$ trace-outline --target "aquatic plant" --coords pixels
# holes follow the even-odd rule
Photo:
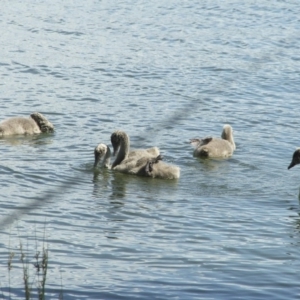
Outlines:
[[[35,299],[44,300],[46,292],[46,285],[48,266],[48,260],[49,254],[47,245],[45,241],[45,231],[44,233],[42,249],[39,249],[36,236],[35,239],[36,244],[33,255],[28,248],[28,240],[26,250],[20,238],[18,250],[11,250],[10,239],[9,240],[9,249],[7,265],[8,277],[8,286],[6,289],[7,293],[5,296],[3,291],[4,287],[1,287],[1,299],[10,299],[13,297],[12,292],[12,288],[11,273],[14,268],[22,271],[22,275],[24,290],[24,299],[28,300]],[[62,283],[61,285],[61,290],[58,298],[63,300],[63,296]],[[18,264],[22,264],[20,268],[18,268]]]

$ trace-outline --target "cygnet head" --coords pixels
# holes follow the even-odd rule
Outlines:
[[[44,117],[41,113],[35,112],[30,115],[33,120],[37,123],[41,131],[41,132],[46,133],[54,132],[54,128],[53,124]]]
[[[223,129],[221,137],[224,139],[229,140],[231,137],[233,133],[232,127],[230,125],[226,124],[223,127]]]
[[[288,169],[289,169],[300,163],[300,148],[298,148],[294,153],[292,159],[292,160],[289,166],[288,165]]]
[[[122,141],[127,142],[129,149],[129,140],[128,135],[123,131],[117,130],[113,132],[111,136],[111,141],[113,148],[113,155],[115,155],[119,149]]]
[[[106,156],[107,153],[109,148],[104,144],[99,144],[95,147],[94,152],[95,159],[94,166],[95,167],[97,167],[98,163],[100,162],[102,158]]]
[[[231,143],[235,151],[236,147],[234,141],[233,135],[233,131],[232,127],[228,124],[226,124],[223,126],[223,130],[221,135],[222,139],[224,139]]]

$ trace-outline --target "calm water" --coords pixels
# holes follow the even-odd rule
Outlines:
[[[2,1],[0,5],[0,59],[1,89],[0,118],[4,118],[38,111],[46,115],[57,128],[54,134],[0,140],[1,221],[0,280],[0,299],[24,299],[19,244],[23,245],[33,283],[35,278],[34,255],[46,241],[49,252],[49,267],[47,277],[47,299],[58,299],[61,288],[65,299],[300,299],[300,239],[299,194],[300,176],[299,166],[287,171],[293,151],[299,146],[300,12],[299,1],[185,1],[87,1],[59,1]],[[93,171],[93,148],[100,142],[109,143],[111,131],[122,128],[130,135],[133,148],[159,146],[166,161],[181,166],[181,178],[177,181],[154,180],[123,175],[107,170]],[[219,136],[224,123],[232,124],[238,149],[229,160],[201,160],[193,157],[188,139],[210,135]],[[15,252],[12,271],[8,275],[7,266],[9,252]]]

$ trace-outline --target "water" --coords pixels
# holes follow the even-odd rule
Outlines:
[[[62,289],[64,299],[295,299],[300,297],[299,279],[300,233],[299,200],[299,167],[287,170],[294,150],[298,145],[300,45],[299,32],[299,1],[213,1],[137,1],[133,3],[127,0],[115,2],[90,0],[80,3],[71,1],[33,2],[1,2],[0,67],[1,119],[17,115],[28,115],[35,110],[45,114],[56,127],[55,134],[30,137],[17,137],[0,140],[1,222],[0,282],[2,298],[24,299],[19,244],[22,242],[33,283],[35,278],[34,257],[37,248],[40,252],[45,242],[50,253],[46,287],[47,299],[58,299]],[[159,146],[167,162],[181,166],[181,178],[177,181],[154,180],[123,175],[107,170],[93,171],[93,148],[100,142],[109,143],[111,131],[121,128],[130,135],[133,148]],[[192,149],[188,143],[189,138],[211,135],[219,136],[225,122],[233,126],[237,150],[229,160],[202,160],[192,157]],[[7,270],[9,252],[15,252],[10,275]]]

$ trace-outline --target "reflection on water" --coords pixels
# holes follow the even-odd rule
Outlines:
[[[0,138],[0,144],[5,144],[11,146],[28,145],[33,147],[45,145],[53,143],[53,134],[40,134],[38,135],[14,135]]]
[[[112,172],[111,187],[111,193],[109,197],[111,203],[116,204],[120,204],[120,202],[118,200],[123,198],[126,197],[126,187],[128,183],[128,176],[125,175],[120,173],[114,172]]]
[[[159,194],[160,190],[164,191],[168,188],[176,188],[178,184],[178,180],[170,180],[156,179],[140,176],[124,174],[116,171],[110,170],[103,168],[98,168],[94,170],[93,183],[94,184],[93,195],[98,198],[106,197],[108,192],[112,203],[118,203],[115,201],[129,196],[126,189],[126,186],[129,185],[137,190],[142,196],[145,191],[145,198],[149,196],[149,192],[153,194],[151,198],[158,194]]]
[[[202,158],[196,157],[198,158],[193,158],[201,164],[201,168],[205,171],[216,171],[219,169],[225,170],[223,169],[226,168],[226,166],[229,166],[231,158],[223,159],[216,159],[218,158],[212,159]]]
[[[293,218],[295,223],[295,227],[300,235],[300,213],[298,213],[298,217],[297,218]],[[300,240],[299,238],[299,242],[300,244]]]
[[[126,190],[127,176],[112,171],[104,168],[100,169],[94,169],[93,184],[94,188],[93,189],[93,196],[97,198],[106,198],[108,193],[110,199],[115,200],[123,198],[126,196]]]

